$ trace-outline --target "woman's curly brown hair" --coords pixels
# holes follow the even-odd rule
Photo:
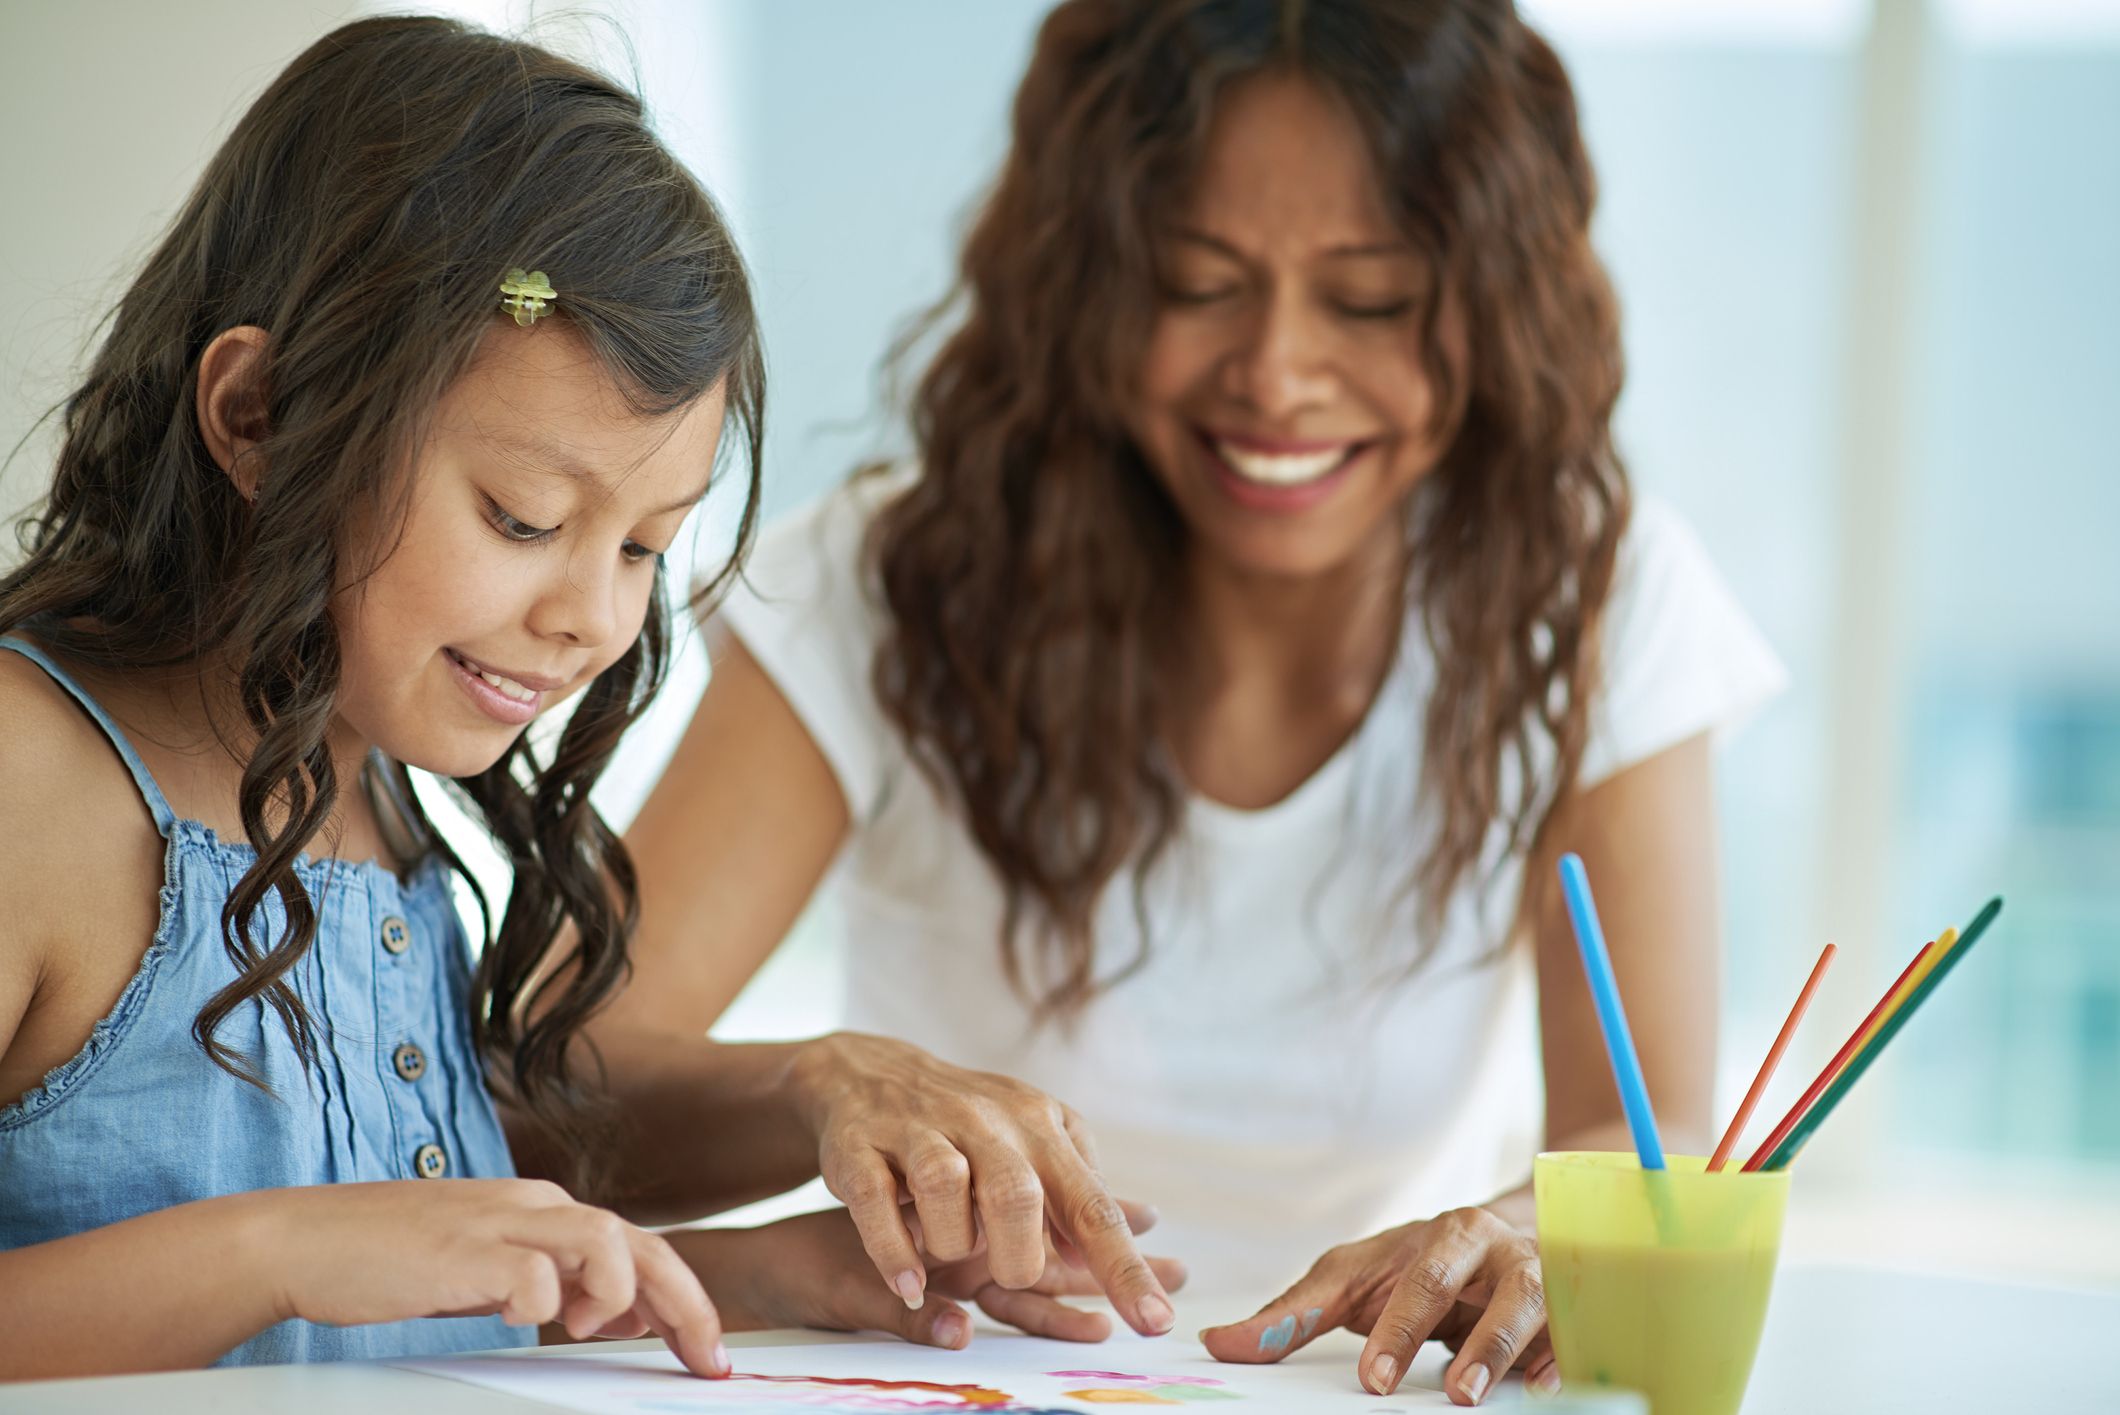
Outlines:
[[[1609,424],[1623,376],[1615,301],[1587,233],[1596,190],[1567,76],[1552,49],[1501,0],[1067,0],[1046,19],[1014,108],[1011,152],[966,241],[957,291],[900,345],[956,317],[912,397],[920,478],[879,513],[867,545],[890,618],[875,667],[875,690],[921,766],[952,794],[1007,891],[1001,942],[1010,979],[1024,988],[1026,921],[1049,951],[1040,1005],[1065,1016],[1098,991],[1091,921],[1100,893],[1124,867],[1145,874],[1180,829],[1185,788],[1166,753],[1158,607],[1172,603],[1185,529],[1126,434],[1128,399],[1159,301],[1153,243],[1185,198],[1221,97],[1235,81],[1266,71],[1293,72],[1341,99],[1365,136],[1392,212],[1465,317],[1470,355],[1446,367],[1429,314],[1427,363],[1462,418],[1447,450],[1404,507],[1406,594],[1438,661],[1422,739],[1422,794],[1438,823],[1408,879],[1430,937],[1452,892],[1482,873],[1489,835],[1499,824],[1511,852],[1532,849],[1578,774],[1595,672],[1595,641],[1631,502]]]

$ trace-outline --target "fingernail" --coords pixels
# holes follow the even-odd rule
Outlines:
[[[1484,1365],[1476,1364],[1468,1369],[1460,1383],[1460,1390],[1471,1403],[1478,1403],[1486,1391],[1490,1381],[1490,1373]]]
[[[1140,1324],[1156,1335],[1160,1335],[1168,1332],[1174,1324],[1174,1312],[1169,1303],[1152,1294],[1141,1299],[1137,1305],[1137,1314]]]
[[[912,1270],[906,1270],[897,1275],[892,1284],[894,1289],[909,1308],[916,1310],[923,1305],[924,1295],[921,1280],[918,1274]]]
[[[1388,1354],[1379,1355],[1370,1365],[1370,1384],[1373,1391],[1378,1394],[1390,1394],[1400,1370],[1396,1358]]]
[[[713,1349],[711,1360],[712,1369],[723,1376],[731,1371],[731,1363],[724,1343],[717,1341]]]
[[[947,1348],[956,1349],[966,1344],[969,1339],[969,1325],[962,1313],[948,1312],[937,1319],[932,1330],[937,1343]]]

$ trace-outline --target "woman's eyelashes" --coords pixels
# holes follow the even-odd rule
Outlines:
[[[1322,301],[1335,315],[1356,320],[1395,320],[1411,314],[1418,303],[1413,297],[1381,298],[1346,298],[1327,295]],[[1180,283],[1165,283],[1162,293],[1166,301],[1175,305],[1199,308],[1235,301],[1247,292],[1242,285],[1190,286]]]
[[[1182,286],[1166,284],[1163,292],[1166,299],[1174,304],[1197,306],[1209,305],[1232,297],[1239,293],[1235,285],[1204,289],[1187,288]]]
[[[1415,302],[1410,298],[1375,302],[1363,302],[1336,300],[1331,303],[1337,312],[1349,318],[1372,320],[1390,320],[1405,316],[1413,310]]]
[[[488,524],[505,540],[518,545],[548,545],[560,530],[559,526],[541,528],[523,521],[509,513],[489,496],[483,498]],[[630,539],[622,543],[620,553],[628,562],[635,563],[651,560],[661,564],[664,552]]]

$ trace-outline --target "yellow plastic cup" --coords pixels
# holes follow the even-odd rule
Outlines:
[[[1668,1156],[1666,1172],[1644,1172],[1633,1153],[1562,1152],[1539,1154],[1534,1165],[1537,1228],[1551,1336],[1565,1391],[1618,1387],[1644,1394],[1654,1415],[1735,1415],[1741,1405],[1766,1315],[1786,1208],[1789,1171],[1706,1173],[1703,1157]]]

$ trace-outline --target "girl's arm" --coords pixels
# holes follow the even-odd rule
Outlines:
[[[1523,917],[1532,931],[1538,976],[1546,1095],[1546,1149],[1629,1149],[1633,1148],[1555,873],[1559,855],[1573,849],[1586,863],[1666,1152],[1703,1152],[1710,1136],[1720,960],[1712,776],[1708,737],[1701,734],[1617,774],[1566,805],[1539,857],[1528,863]],[[1445,1376],[1444,1389],[1461,1404],[1477,1403],[1505,1371],[1521,1366],[1536,1384],[1555,1383],[1536,1248],[1531,1184],[1526,1183],[1480,1207],[1457,1210],[1333,1249],[1293,1288],[1247,1321],[1202,1333],[1212,1354],[1231,1361],[1274,1360],[1339,1325],[1369,1336],[1357,1373],[1369,1390],[1394,1390],[1425,1340],[1448,1339],[1460,1347]],[[1282,1322],[1294,1340],[1268,1339]]]
[[[1160,1333],[1172,1323],[1167,1294],[1135,1246],[1124,1212],[1095,1171],[1088,1136],[1066,1106],[1010,1078],[953,1068],[900,1041],[842,1033],[797,1044],[732,1046],[710,1043],[704,1033],[780,941],[816,889],[851,826],[837,777],[793,709],[741,643],[731,637],[678,750],[626,838],[638,872],[641,914],[628,986],[586,1029],[625,1118],[612,1201],[639,1222],[675,1222],[787,1189],[819,1174],[850,1210],[883,1283],[916,1307],[927,1284],[929,1256],[945,1264],[968,1258],[983,1234],[998,1283],[1025,1288],[1041,1275],[1050,1214],[1136,1329]],[[518,1122],[509,1129],[523,1173],[561,1173]],[[919,1248],[898,1206],[910,1193],[926,1240]]]
[[[269,1226],[270,1190],[189,1203],[47,1243],[0,1253],[0,1380],[73,1377],[205,1366],[281,1319],[274,1259],[262,1236]]]
[[[42,1244],[0,1253],[0,1380],[75,1377],[201,1366],[284,1319],[353,1326],[437,1316],[502,1315],[511,1325],[561,1321],[575,1337],[660,1335],[698,1375],[728,1374],[718,1319],[697,1278],[662,1238],[571,1200],[554,1185],[522,1180],[409,1180],[262,1190],[187,1203]]]

